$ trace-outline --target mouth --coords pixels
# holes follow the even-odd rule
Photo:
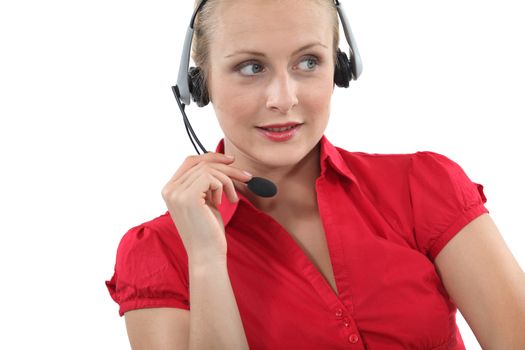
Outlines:
[[[303,124],[304,123],[299,123],[291,122],[293,123],[279,124],[275,124],[258,127],[256,128],[260,129],[273,132],[284,132],[295,128]]]
[[[293,123],[293,125],[286,126],[277,128],[271,127],[256,127],[261,135],[262,135],[268,140],[276,142],[282,142],[290,140],[298,133],[301,128],[303,124]]]

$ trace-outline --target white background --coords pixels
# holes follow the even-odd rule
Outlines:
[[[166,212],[160,190],[186,156],[195,153],[185,131],[170,86],[175,83],[184,34],[192,11],[193,1],[15,1],[0,3],[0,158],[2,168],[0,186],[0,244],[2,332],[0,348],[8,349],[129,349],[124,323],[103,282],[113,274],[117,246],[126,229]],[[521,267],[525,266],[523,227],[524,192],[523,137],[525,62],[523,10],[519,1],[406,1],[343,1],[364,63],[363,75],[347,89],[336,89],[330,122],[325,134],[334,145],[353,151],[376,153],[406,153],[427,149],[444,154],[460,164],[472,180],[484,185],[488,209]],[[194,129],[207,149],[214,151],[222,135],[211,106],[199,110],[193,103],[187,110]],[[458,322],[468,349],[480,349],[470,329],[458,312]],[[344,38],[340,47],[348,50]]]

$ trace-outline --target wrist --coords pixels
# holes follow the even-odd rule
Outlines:
[[[197,253],[188,253],[188,263],[189,267],[198,268],[209,268],[226,266],[227,258],[225,254],[214,252],[202,252]]]

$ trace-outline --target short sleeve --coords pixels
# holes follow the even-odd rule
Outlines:
[[[118,246],[114,273],[111,280],[105,282],[111,296],[114,301],[120,305],[119,312],[121,317],[126,312],[134,309],[160,307],[175,307],[189,310],[189,295],[187,267],[187,256],[180,252],[180,248],[173,244],[172,232],[163,233],[143,224],[132,228],[123,236]],[[186,258],[186,264],[184,263],[182,258]]]
[[[444,246],[468,223],[482,214],[490,211],[483,205],[486,201],[482,185],[471,181],[462,168],[455,162],[443,155],[428,151],[413,153],[408,176],[415,237],[419,250],[433,261]]]

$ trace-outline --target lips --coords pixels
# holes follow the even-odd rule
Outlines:
[[[268,130],[269,129],[278,129],[283,128],[294,127],[298,125],[300,125],[303,123],[291,122],[287,122],[289,123],[278,124],[274,124],[266,125],[258,127],[259,128]]]
[[[292,123],[292,126],[282,128],[272,129],[268,129],[260,127],[257,127],[259,133],[269,140],[275,142],[284,142],[293,139],[298,132],[301,128],[303,124]]]

